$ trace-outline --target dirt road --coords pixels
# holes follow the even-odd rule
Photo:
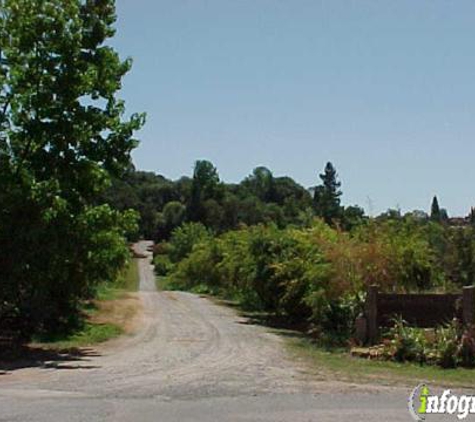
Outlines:
[[[262,327],[250,324],[229,308],[219,306],[197,295],[179,292],[157,292],[150,258],[140,260],[140,296],[143,303],[143,314],[135,334],[112,342],[105,346],[90,351],[77,360],[57,360],[43,362],[40,367],[19,369],[0,376],[0,421],[235,421],[300,421],[351,420],[355,421],[408,420],[406,405],[407,391],[366,386],[360,387],[329,380],[308,377],[302,363],[294,361],[285,353],[281,338]],[[141,242],[138,246],[142,252],[146,252],[147,242]]]

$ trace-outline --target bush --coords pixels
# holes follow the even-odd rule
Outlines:
[[[431,288],[442,278],[436,271],[437,267],[435,263],[437,259],[431,247],[425,228],[410,220],[391,220],[380,222],[372,222],[355,230],[354,237],[359,245],[355,263],[359,263],[358,271],[365,284],[378,284],[386,290],[394,290],[406,292],[427,290]]]
[[[185,288],[190,288],[207,286],[223,295],[239,300],[245,308],[269,312],[286,318],[291,322],[311,325],[313,334],[321,340],[328,340],[332,343],[345,344],[351,336],[355,317],[361,310],[367,286],[377,282],[383,289],[391,291],[417,291],[437,287],[441,281],[440,270],[434,265],[435,255],[430,245],[428,233],[423,227],[410,220],[369,222],[356,228],[352,234],[328,227],[322,220],[316,219],[308,227],[280,229],[274,225],[246,227],[214,237],[200,224],[194,223],[186,224],[174,231],[168,246],[161,248],[167,251],[174,266],[170,274],[174,283]],[[394,333],[400,343],[392,345],[399,351],[395,354],[397,360],[422,359],[422,352],[412,350],[420,346],[421,338],[415,338],[416,333],[400,326]]]
[[[173,265],[167,255],[157,255],[153,260],[153,261],[155,272],[158,276],[167,276],[173,269]]]
[[[397,319],[394,326],[388,333],[388,337],[384,342],[384,350],[383,357],[400,362],[413,361],[420,363],[434,364],[444,368],[454,368],[458,366],[471,367],[475,366],[475,346],[474,327],[469,327],[464,330],[459,322],[455,320],[443,326],[438,327],[433,330],[428,330],[414,327],[410,327],[403,320]]]
[[[239,301],[243,307],[250,310],[261,309],[262,303],[253,287],[253,283],[255,278],[256,268],[255,258],[250,252],[249,246],[252,233],[257,229],[245,229],[229,232],[223,235],[217,240],[221,251],[221,259],[217,264],[222,292],[228,297]]]
[[[194,245],[200,242],[203,242],[211,238],[211,234],[202,223],[186,223],[173,231],[169,243],[169,252],[170,260],[174,263],[178,262],[184,259],[192,252]]]
[[[401,319],[396,319],[394,326],[389,332],[390,341],[387,344],[386,355],[399,362],[414,361],[421,363],[425,362],[427,360],[428,344],[424,331],[417,328],[409,327],[405,321]]]
[[[158,255],[168,255],[170,252],[170,245],[168,242],[162,241],[162,242],[154,244],[153,249],[153,255],[154,257]]]
[[[436,332],[436,341],[435,341],[433,354],[435,357],[435,362],[443,368],[454,368],[458,365],[459,361],[460,329],[456,320],[453,322],[437,329]]]
[[[458,353],[460,358],[461,365],[465,367],[469,367],[471,368],[475,366],[475,325],[470,325],[472,326],[467,327],[464,333],[462,334]]]
[[[183,289],[190,289],[198,285],[207,285],[214,288],[218,287],[220,279],[217,264],[220,260],[220,252],[218,243],[211,237],[208,241],[196,244],[192,252],[177,265],[176,264],[175,270],[170,276],[172,284]]]

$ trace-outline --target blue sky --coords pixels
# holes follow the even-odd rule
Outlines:
[[[113,43],[123,57],[132,56],[135,65],[125,80],[122,94],[129,111],[144,111],[148,113],[147,125],[138,135],[142,143],[133,155],[137,168],[157,172],[171,178],[191,173],[195,159],[209,159],[216,165],[223,181],[239,182],[257,166],[266,165],[277,175],[289,175],[306,187],[315,185],[326,161],[332,161],[341,177],[344,204],[358,204],[374,214],[395,206],[404,210],[429,209],[432,196],[437,193],[441,205],[452,215],[467,214],[475,199],[475,1],[407,0],[326,0],[168,0],[117,0],[118,32]]]

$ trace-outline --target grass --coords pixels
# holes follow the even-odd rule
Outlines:
[[[109,324],[105,323],[99,324],[86,321],[82,327],[73,333],[64,334],[60,334],[43,338],[38,338],[34,344],[53,349],[64,350],[77,349],[77,348],[89,346],[103,342],[121,335],[123,332],[122,328],[114,324]]]
[[[99,286],[96,293],[96,299],[100,301],[114,300],[121,297],[127,292],[134,292],[138,290],[139,284],[139,276],[137,259],[132,259],[129,265],[113,284],[109,283],[105,283]]]
[[[166,276],[156,276],[155,280],[157,290],[162,291],[186,291],[200,295],[210,296],[210,298],[214,298],[228,301],[239,302],[239,298],[231,297],[227,292],[223,292],[216,288],[213,288],[205,284],[198,284],[186,289],[181,285],[175,284],[170,277]]]
[[[130,293],[138,290],[139,278],[137,259],[132,259],[129,265],[121,276],[112,284],[106,283],[98,287],[95,300],[86,303],[83,308],[84,319],[77,329],[70,332],[40,337],[33,339],[33,346],[39,346],[51,349],[73,349],[98,344],[117,337],[125,332],[127,323],[132,319],[137,310],[137,304],[128,297]]]
[[[309,367],[313,370],[343,381],[362,383],[376,383],[384,385],[412,385],[424,382],[445,387],[460,387],[473,388],[475,379],[475,371],[463,368],[451,369],[444,369],[434,366],[422,366],[411,363],[400,363],[385,361],[368,360],[356,357],[351,357],[347,349],[338,349],[328,350],[320,347],[303,336],[288,336],[287,343],[289,349],[294,356],[299,357],[309,363]]]
[[[168,290],[176,290],[177,288],[171,282],[169,277],[165,276],[156,276],[155,281],[157,290],[161,291]]]
[[[209,287],[204,284],[200,284],[195,286],[193,286],[188,289],[184,289],[182,285],[179,285],[173,282],[171,277],[166,276],[156,276],[156,284],[157,290],[162,291],[166,291],[185,290],[193,293],[202,294],[210,294],[212,293]]]

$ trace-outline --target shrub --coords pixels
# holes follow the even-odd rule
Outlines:
[[[420,329],[408,326],[406,322],[400,318],[395,320],[394,327],[389,332],[390,341],[386,346],[386,354],[398,362],[413,361],[421,363],[425,362],[427,358],[428,348],[428,343],[424,331]]]
[[[175,263],[180,261],[187,257],[191,252],[193,248],[197,243],[205,241],[211,237],[210,233],[202,223],[186,223],[173,231],[169,243],[169,252],[170,260]]]
[[[462,334],[460,343],[458,353],[460,360],[461,365],[465,367],[470,367],[470,368],[475,366],[475,325],[470,325],[472,326],[467,327],[464,333]]]
[[[284,293],[284,287],[276,276],[276,266],[285,247],[284,243],[286,240],[284,232],[280,231],[275,227],[258,226],[251,233],[249,244],[249,252],[254,258],[254,264],[255,268],[250,287],[255,291],[264,310],[272,312],[279,312],[279,301]]]
[[[436,338],[434,350],[435,362],[443,368],[455,368],[458,363],[458,354],[460,341],[459,328],[457,321],[454,321],[449,324],[436,330]]]
[[[220,279],[217,264],[220,260],[221,255],[218,242],[211,238],[206,241],[196,244],[190,254],[176,265],[175,270],[170,277],[173,284],[185,289],[189,289],[199,285],[207,285],[215,288],[219,286]]]
[[[388,290],[410,291],[417,290],[417,291],[430,289],[439,277],[435,272],[436,267],[434,263],[436,259],[424,228],[410,220],[391,220],[380,222],[372,222],[355,230],[353,235],[360,245],[359,256],[361,276],[366,285],[376,283]]]
[[[161,276],[165,276],[169,274],[173,269],[174,267],[172,263],[167,255],[158,255],[154,258],[153,262],[156,275]]]
[[[162,241],[162,242],[154,244],[153,249],[153,255],[154,257],[158,255],[166,255],[170,253],[170,245],[168,242]]]
[[[402,319],[396,319],[394,327],[389,330],[388,337],[384,342],[384,350],[383,357],[387,359],[395,360],[399,362],[414,361],[421,363],[435,364],[443,368],[454,368],[458,366],[471,367],[475,366],[475,344],[474,327],[472,326],[463,330],[459,321],[455,320],[443,326],[438,327],[433,330],[428,330],[414,327],[410,327]]]
[[[161,248],[167,251],[174,266],[171,275],[175,283],[185,288],[193,288],[199,285],[206,286],[228,297],[238,299],[244,307],[273,313],[287,318],[293,322],[311,324],[313,334],[323,340],[327,339],[334,343],[344,344],[351,336],[355,317],[361,310],[367,286],[377,282],[384,290],[395,291],[424,290],[438,285],[441,279],[439,270],[434,264],[434,253],[430,245],[428,235],[423,226],[412,221],[372,221],[358,227],[350,234],[330,227],[321,220],[315,219],[305,228],[292,228],[280,229],[274,225],[262,225],[246,227],[214,237],[201,224],[193,223],[186,224],[174,231],[168,246]],[[394,358],[400,360],[414,359],[422,361],[425,352],[416,349],[423,346],[423,340],[419,333],[400,324],[393,334]],[[438,351],[443,354],[441,344]]]
[[[224,291],[228,297],[238,300],[246,309],[260,309],[262,304],[256,292],[253,287],[253,281],[255,277],[256,267],[255,257],[250,252],[250,240],[252,233],[255,229],[245,229],[229,232],[221,236],[218,240],[221,253],[221,261],[216,265],[219,272],[220,282]]]

